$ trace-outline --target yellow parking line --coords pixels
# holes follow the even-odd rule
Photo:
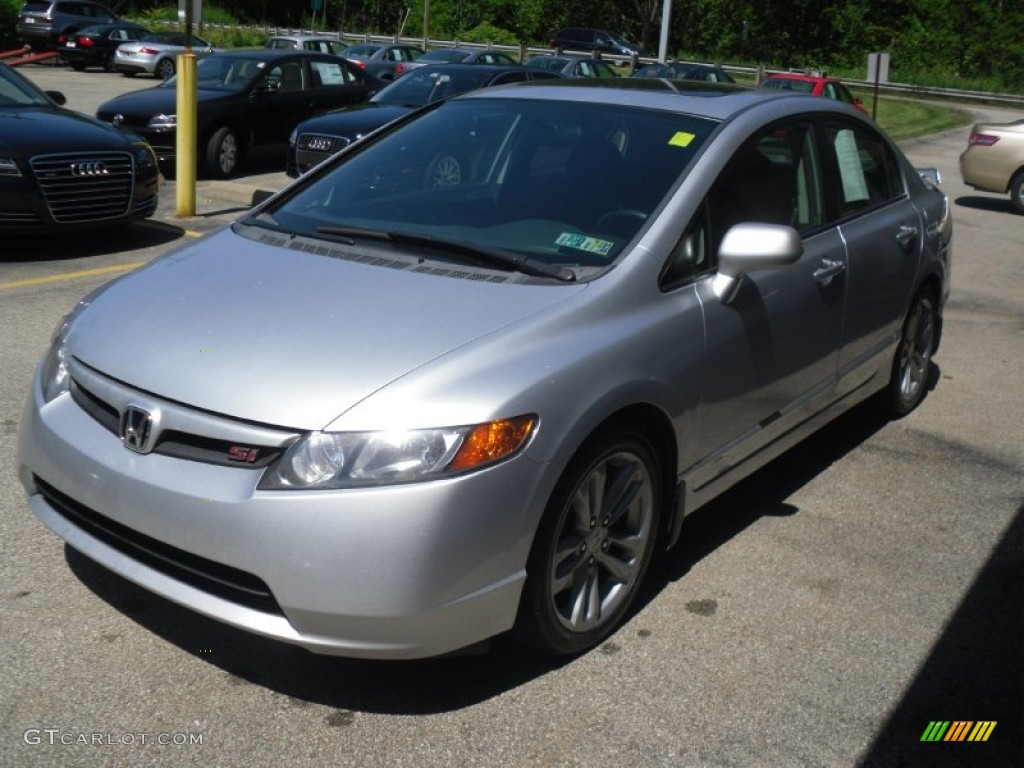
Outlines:
[[[128,264],[63,273],[42,277],[5,282],[0,282],[0,290],[11,289],[77,279],[133,270],[143,265],[147,262],[136,262]]]

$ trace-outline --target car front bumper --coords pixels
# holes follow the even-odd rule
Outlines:
[[[332,491],[257,491],[261,470],[208,464],[161,455],[133,453],[66,394],[44,405],[37,378],[23,418],[19,441],[18,471],[33,511],[45,525],[79,551],[152,592],[225,623],[319,653],[368,658],[419,658],[453,652],[511,628],[525,575],[525,562],[540,513],[534,500],[547,496],[543,468],[522,456],[492,468],[453,479],[389,487]],[[248,599],[245,591],[258,592],[263,584],[270,597]],[[241,585],[237,590],[221,588],[218,580]]]

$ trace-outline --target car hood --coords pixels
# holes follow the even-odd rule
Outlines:
[[[126,135],[113,126],[83,114],[63,109],[41,108],[12,111],[0,109],[0,154],[18,156],[28,156],[44,152],[124,149],[129,140]]]
[[[149,117],[161,114],[175,114],[177,110],[177,95],[175,87],[154,87],[122,94],[101,104],[96,115],[105,120],[115,114]],[[197,89],[197,103],[201,105],[239,97],[237,93],[220,90]]]
[[[302,430],[319,429],[390,383],[486,335],[556,305],[585,289],[585,285],[498,284],[389,269],[252,241],[226,229],[168,255],[106,286],[75,319],[67,339],[72,356],[113,378],[150,393],[200,409],[260,423]]]
[[[299,133],[318,133],[353,138],[364,135],[412,111],[417,107],[409,106],[369,103],[327,113],[304,121],[299,128]]]

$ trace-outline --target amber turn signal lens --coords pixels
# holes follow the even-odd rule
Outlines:
[[[522,447],[532,432],[537,420],[535,415],[526,415],[508,419],[503,419],[476,426],[467,436],[448,468],[451,471],[473,469],[497,461],[514,453]]]

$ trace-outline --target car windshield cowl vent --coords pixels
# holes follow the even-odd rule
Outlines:
[[[367,253],[357,250],[340,249],[320,242],[299,237],[288,240],[274,233],[262,231],[256,241],[265,244],[356,263],[422,274],[468,280],[478,282],[501,283],[511,283],[534,279],[515,273],[504,274],[482,269],[428,266],[421,263],[418,258],[400,259]]]

